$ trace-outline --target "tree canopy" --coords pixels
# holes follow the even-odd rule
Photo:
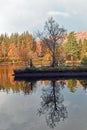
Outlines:
[[[64,47],[66,54],[67,57],[70,57],[70,61],[71,59],[72,61],[77,59],[79,55],[79,45],[74,34],[74,32],[72,32],[68,35],[67,40],[67,41],[64,46]]]
[[[51,18],[46,21],[44,27],[43,32],[38,32],[37,35],[38,36],[41,41],[42,39],[42,42],[46,45],[50,52],[52,59],[52,65],[53,67],[57,65],[58,61],[58,57],[57,59],[58,55],[58,48],[61,43],[63,43],[64,38],[65,36],[66,30],[63,28],[58,26],[60,25],[51,17]]]
[[[30,57],[34,54],[36,46],[36,43],[32,35],[28,33],[30,32],[27,31],[21,34],[16,33],[12,33],[11,36],[9,36],[6,34],[1,34],[0,37],[0,60],[5,60],[3,61],[10,60],[23,60],[21,61],[26,60],[30,59],[28,58]]]

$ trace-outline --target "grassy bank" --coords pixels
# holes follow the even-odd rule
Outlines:
[[[72,71],[79,72],[83,71],[86,72],[87,70],[87,66],[61,66],[53,67],[45,66],[37,67],[31,66],[33,67],[27,67],[23,69],[15,70],[14,69],[14,73],[27,73],[32,72],[30,73],[40,72],[44,73],[45,72],[74,72]]]

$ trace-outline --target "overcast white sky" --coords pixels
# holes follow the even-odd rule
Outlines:
[[[87,29],[87,0],[0,0],[0,34],[3,33],[11,34],[12,33],[17,32],[21,33],[27,30],[30,32],[34,33],[34,32],[42,27],[47,19],[52,16],[58,23],[59,25],[64,27],[68,31],[86,31]]]

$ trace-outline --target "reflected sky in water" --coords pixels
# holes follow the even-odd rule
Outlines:
[[[31,91],[33,92],[28,95],[23,93],[25,92],[13,93],[11,89],[8,93],[5,91],[1,91],[0,94],[0,100],[1,98],[0,105],[0,129],[3,130],[16,130],[14,129],[21,130],[45,130],[43,129],[49,130],[51,129],[49,125],[47,124],[46,119],[47,109],[45,109],[46,113],[42,112],[42,116],[38,114],[38,110],[40,110],[42,101],[42,96],[46,96],[44,98],[48,101],[50,101],[45,98],[48,98],[50,95],[49,93],[51,93],[51,108],[53,107],[54,110],[53,97],[54,96],[53,94],[51,90],[52,90],[52,81],[37,81],[35,85],[35,91]],[[54,129],[57,130],[75,130],[73,129],[79,130],[81,129],[86,130],[87,128],[87,111],[86,113],[87,107],[86,102],[87,96],[87,92],[82,88],[84,87],[80,86],[75,87],[75,92],[71,92],[71,91],[68,86],[67,88],[65,82],[63,87],[59,84],[61,84],[60,81],[57,81],[58,86],[55,86],[58,88],[55,88],[56,90],[55,94],[56,92],[57,102],[60,100],[59,103],[60,104],[62,100],[63,107],[66,107],[65,114],[67,110],[68,115],[64,120],[60,119],[60,121],[57,120],[56,122],[56,126],[54,126]],[[58,98],[57,96],[61,97],[60,96],[64,99],[63,100]],[[43,91],[47,90],[45,94],[43,95]],[[49,103],[46,105],[49,105],[48,110],[50,106]],[[53,110],[51,109],[50,113]],[[46,94],[48,94],[48,97],[47,96]],[[60,107],[62,106],[60,105],[59,105]],[[61,116],[61,115],[62,114],[58,115]],[[47,92],[48,90],[48,93]],[[61,94],[58,94],[59,93]]]
[[[30,82],[26,81],[14,81],[12,78],[11,74],[11,70],[9,71],[4,71],[6,75],[5,74],[5,78],[2,70],[0,70],[0,76],[1,74],[0,80],[0,126],[0,130],[42,130],[47,129],[45,130],[50,130],[54,127],[54,130],[87,130],[87,102],[86,104],[87,98],[87,89],[86,91],[87,83],[87,79],[81,80],[74,79],[64,80],[60,80],[54,81],[56,80],[47,81],[49,80],[41,81],[34,81]],[[10,74],[6,73],[10,71]]]

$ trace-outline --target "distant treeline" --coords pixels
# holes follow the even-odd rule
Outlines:
[[[87,39],[81,40],[80,38],[79,42],[77,38],[76,40],[75,34],[76,33],[72,32],[67,36],[67,40],[62,46],[62,52],[63,50],[66,58],[66,60],[71,61],[78,61],[78,60],[82,61],[83,58],[87,58]]]
[[[15,33],[13,33],[9,36],[6,34],[1,34],[0,37],[0,62],[7,61],[27,61],[32,58],[35,59],[39,57],[43,58],[40,60],[51,60],[50,51],[49,53],[49,48],[45,47],[47,46],[42,44],[36,44],[36,42],[33,36],[27,31],[21,34]],[[77,41],[76,36],[75,38],[74,32],[72,32],[68,35],[67,40],[67,41],[59,46],[57,49],[58,49],[58,53],[56,54],[56,58],[58,58],[58,61],[62,63],[62,62],[67,61],[80,61],[85,57],[87,57],[87,41],[86,39]]]
[[[29,58],[33,53],[34,51],[35,53],[36,43],[32,35],[27,31],[28,32],[21,33],[23,34],[13,33],[9,36],[6,34],[1,34],[0,37],[0,61],[13,61],[11,60],[18,61],[23,61],[23,60],[25,61],[29,59]]]

